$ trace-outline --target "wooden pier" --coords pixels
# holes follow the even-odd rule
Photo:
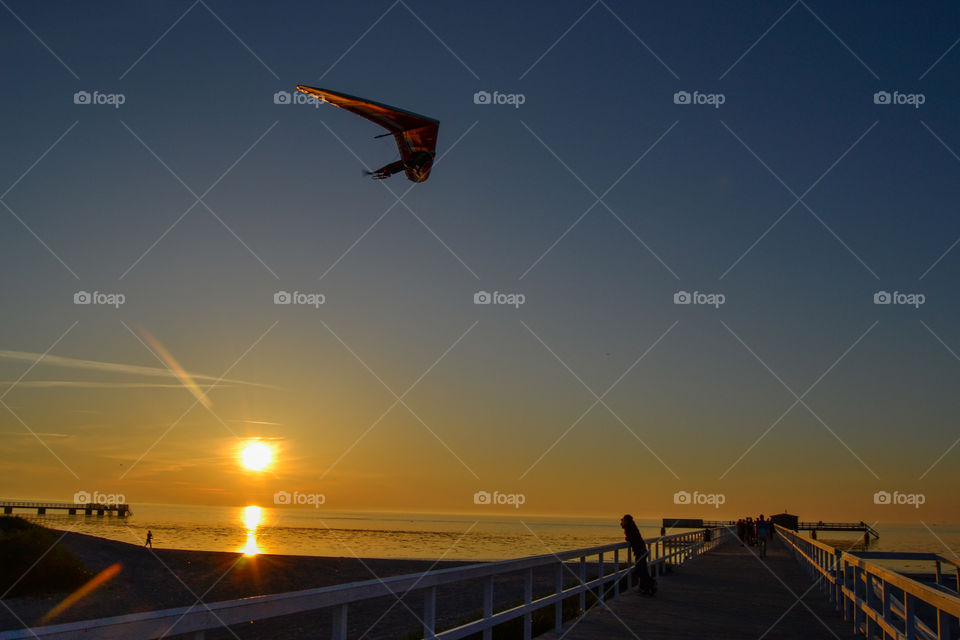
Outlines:
[[[869,525],[864,522],[851,522],[799,521],[799,517],[789,514],[783,513],[771,515],[769,521],[795,531],[810,531],[810,537],[816,541],[818,532],[824,531],[837,532],[857,532],[863,534],[864,544],[868,544],[871,536],[875,539],[879,539],[879,533]],[[707,520],[696,518],[663,518],[661,530],[663,536],[668,528],[715,528],[736,527],[736,521]]]
[[[672,573],[659,579],[659,592],[652,598],[633,593],[622,594],[620,599],[607,602],[608,609],[596,607],[580,619],[568,624],[561,633],[552,632],[539,637],[548,640],[632,640],[643,638],[700,639],[704,638],[740,640],[761,637],[766,639],[855,638],[851,627],[815,587],[816,581],[808,577],[785,544],[776,539],[770,543],[766,558],[757,557],[757,548],[742,545],[736,540],[728,542]]]
[[[5,515],[14,514],[16,510],[27,510],[34,511],[38,515],[43,515],[50,511],[65,511],[70,515],[94,515],[101,516],[109,514],[124,517],[132,513],[129,504],[78,503],[74,502],[68,503],[36,501],[22,501],[0,500],[0,507]]]
[[[817,522],[799,522],[796,531],[811,531],[811,539],[817,539],[817,531],[845,532],[850,531],[862,532],[864,537],[864,542],[868,543],[871,535],[877,540],[880,534],[869,525],[863,522],[856,523],[846,522],[829,522],[819,521]]]

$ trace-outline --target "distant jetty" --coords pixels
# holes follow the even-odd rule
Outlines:
[[[810,531],[812,539],[816,540],[818,532],[822,531],[839,532],[862,532],[864,544],[868,544],[871,537],[878,540],[881,534],[863,521],[857,522],[815,521],[800,521],[798,516],[787,513],[770,515],[769,522],[794,531]],[[691,529],[732,527],[736,527],[736,521],[714,521],[701,519],[683,518],[663,518],[661,532],[663,536],[667,528],[687,528]]]
[[[14,514],[16,510],[35,510],[37,515],[43,515],[50,511],[65,511],[70,515],[115,515],[119,517],[125,517],[132,514],[130,505],[126,503],[107,504],[103,503],[77,502],[66,503],[62,502],[26,501],[0,500],[0,506],[3,510],[3,514],[8,515]]]

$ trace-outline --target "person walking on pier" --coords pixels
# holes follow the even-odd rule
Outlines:
[[[759,557],[766,557],[767,543],[770,532],[770,528],[769,521],[765,520],[762,513],[756,523],[756,530],[759,549]]]
[[[144,547],[148,547],[152,549],[153,548],[152,541],[153,536],[152,535],[152,531],[148,530]]]
[[[648,567],[648,550],[641,534],[631,515],[625,514],[619,523],[625,533],[625,539],[629,543],[635,557],[636,563],[631,575],[636,582],[638,592],[653,596],[657,590],[657,582],[650,575]]]

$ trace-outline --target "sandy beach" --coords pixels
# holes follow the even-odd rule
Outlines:
[[[264,554],[248,558],[236,553],[153,549],[71,532],[64,535],[61,544],[76,555],[90,570],[98,572],[115,563],[122,564],[122,570],[114,579],[51,622],[60,623],[191,605],[199,598],[208,603],[224,600],[353,582],[468,564],[469,562],[321,557]],[[417,618],[394,598],[385,596],[350,607],[350,637],[391,638],[415,637],[420,626]],[[258,623],[207,632],[209,638],[278,638],[327,637],[329,633],[331,612],[319,612],[276,618]],[[438,590],[438,622],[443,626],[454,624],[481,607],[480,583],[464,583]],[[0,608],[0,630],[11,630],[34,624],[68,594],[37,598],[12,598],[4,601],[8,608]],[[498,607],[522,598],[521,576],[498,578],[495,590]],[[415,592],[403,600],[418,616],[422,614],[422,594]],[[536,576],[537,591],[549,589],[553,581],[552,572]]]

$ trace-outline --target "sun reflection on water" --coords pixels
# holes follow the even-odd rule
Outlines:
[[[241,550],[245,556],[255,556],[262,552],[257,543],[257,539],[256,532],[261,523],[263,512],[262,507],[250,505],[243,508],[242,515],[242,520],[246,529],[247,536],[245,545]]]

